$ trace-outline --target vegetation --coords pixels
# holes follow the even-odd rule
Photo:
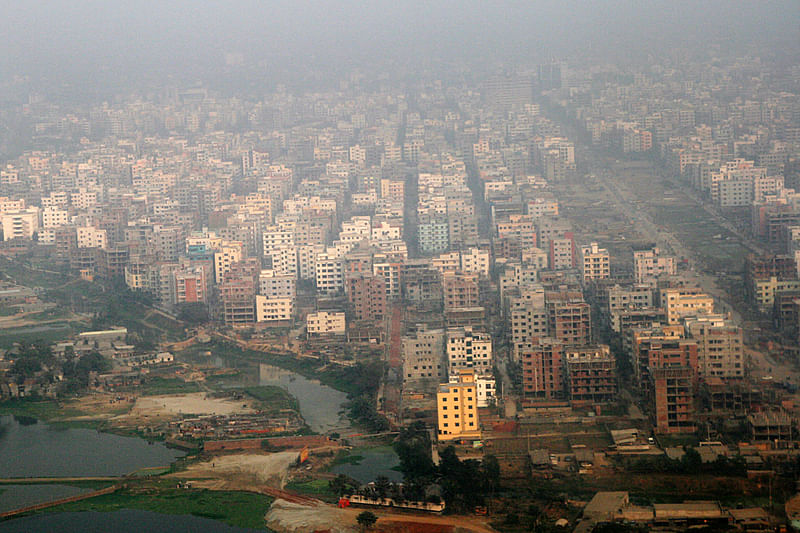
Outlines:
[[[283,388],[276,386],[252,386],[242,389],[243,392],[255,399],[261,404],[260,407],[265,410],[276,411],[288,409],[289,410],[299,411],[299,405],[297,400],[293,397]]]
[[[140,389],[142,395],[158,395],[181,394],[199,392],[201,387],[195,382],[189,382],[176,378],[149,377],[142,385]]]
[[[378,519],[377,515],[369,511],[364,511],[358,515],[356,519],[362,531],[370,529],[377,521]]]
[[[218,520],[237,527],[265,529],[264,517],[272,500],[266,496],[247,492],[171,489],[141,491],[130,489],[124,489],[111,494],[49,508],[46,512],[68,512],[87,511],[108,512],[126,509],[135,509],[175,515],[191,515]]]

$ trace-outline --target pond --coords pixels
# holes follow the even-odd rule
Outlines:
[[[375,480],[379,476],[384,475],[391,481],[400,483],[403,479],[402,472],[392,469],[400,465],[399,458],[391,446],[382,446],[373,448],[355,449],[351,452],[352,461],[335,465],[330,472],[337,474],[344,474],[362,483],[368,483]]]

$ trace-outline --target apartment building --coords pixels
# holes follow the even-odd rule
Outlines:
[[[617,393],[616,361],[607,345],[596,345],[592,346],[585,346],[569,347],[564,349],[566,388],[568,398],[573,405],[593,405],[615,401]]]
[[[446,272],[442,274],[442,281],[445,309],[475,307],[479,305],[479,291],[478,276],[475,274],[469,274],[457,272]]]
[[[672,325],[678,324],[682,318],[714,313],[714,301],[712,297],[704,293],[700,288],[692,287],[681,287],[679,288],[667,288],[659,290],[659,301],[666,314],[667,324]]]
[[[307,333],[310,335],[344,335],[346,332],[346,320],[344,311],[319,311],[317,312],[308,314],[306,320]]]
[[[564,347],[558,340],[548,337],[543,337],[536,339],[521,350],[519,356],[522,366],[523,394],[525,398],[553,400],[564,398]]]
[[[386,315],[387,292],[384,281],[382,277],[358,273],[347,274],[345,281],[345,292],[353,311],[353,317],[357,320],[381,321]]]
[[[677,265],[674,257],[662,254],[659,248],[655,246],[648,246],[641,248],[633,247],[633,258],[634,276],[636,283],[643,283],[649,280],[653,280],[663,276],[675,275],[677,272]]]
[[[472,370],[478,375],[487,375],[492,373],[493,359],[492,338],[488,333],[473,331],[473,327],[464,327],[460,328],[451,328],[447,329],[446,353],[448,364],[448,375],[453,376],[458,374],[462,370]]]
[[[462,371],[457,375],[458,383],[440,384],[437,394],[437,424],[439,441],[446,441],[460,439],[480,439],[481,433],[477,408],[478,396],[475,373],[472,371]]]
[[[581,248],[579,264],[581,270],[582,278],[584,282],[592,281],[602,279],[608,279],[610,276],[610,257],[607,249],[601,249],[595,241],[589,245]]]
[[[685,328],[688,335],[697,345],[698,372],[701,377],[708,379],[715,377],[725,379],[740,379],[745,377],[744,345],[742,328],[718,315],[706,316],[686,319]]]
[[[434,390],[441,382],[447,378],[447,361],[445,349],[445,333],[443,329],[430,329],[424,324],[417,324],[414,331],[402,338],[403,357],[403,385],[411,390]]]
[[[294,298],[289,298],[281,297],[273,298],[259,294],[255,296],[256,314],[256,322],[261,323],[268,323],[272,322],[287,323],[293,319],[294,313]]]
[[[649,400],[656,433],[691,433],[696,432],[694,398],[694,381],[695,377],[692,369],[685,367],[664,367],[660,368],[653,368],[650,373]]]

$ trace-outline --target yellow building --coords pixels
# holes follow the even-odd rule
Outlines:
[[[477,408],[478,392],[474,371],[470,370],[461,370],[458,375],[458,383],[441,384],[437,396],[438,440],[443,441],[457,439],[472,439],[481,437]]]
[[[710,314],[714,313],[714,301],[712,297],[704,293],[698,288],[669,288],[660,290],[660,299],[661,305],[665,312],[667,323],[671,325],[679,324],[682,318]]]

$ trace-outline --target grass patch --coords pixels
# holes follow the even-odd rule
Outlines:
[[[142,395],[160,395],[183,394],[199,392],[201,390],[199,384],[195,382],[187,382],[177,378],[168,378],[154,377],[147,380],[139,389]]]
[[[139,491],[124,489],[114,493],[50,508],[46,512],[79,512],[83,511],[110,512],[126,509],[141,510],[174,515],[191,515],[218,520],[235,527],[261,529],[265,529],[264,517],[272,501],[268,496],[246,492],[174,489]]]
[[[308,495],[328,501],[334,501],[337,499],[337,495],[331,491],[329,481],[324,479],[311,479],[313,480],[301,481],[292,481],[287,483],[285,488],[286,490]]]
[[[10,399],[0,403],[0,415],[26,416],[45,421],[52,421],[64,418],[75,417],[85,415],[85,413],[77,409],[63,406],[60,402],[53,400]]]
[[[39,342],[49,344],[64,340],[70,337],[75,331],[70,323],[41,325],[29,328],[15,328],[0,334],[0,348],[11,348],[15,343],[22,342],[32,343]]]
[[[290,410],[299,411],[299,405],[298,401],[282,388],[277,386],[251,386],[241,390],[246,394],[257,400],[266,411],[276,411],[288,409]]]

